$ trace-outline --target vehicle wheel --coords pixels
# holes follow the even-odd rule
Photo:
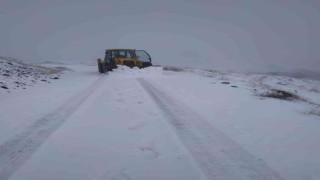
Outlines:
[[[100,73],[104,73],[104,68],[102,64],[100,63],[98,63],[98,69]]]
[[[104,73],[108,74],[108,68],[106,64],[104,66]]]

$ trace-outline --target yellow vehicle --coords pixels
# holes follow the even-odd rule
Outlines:
[[[112,70],[113,69],[117,68],[118,65],[123,65],[127,66],[131,68],[134,67],[143,68],[147,67],[152,66],[151,59],[150,55],[145,51],[144,50],[126,49],[107,49],[105,53],[105,58],[103,59],[99,59],[97,60],[99,72],[104,73]]]

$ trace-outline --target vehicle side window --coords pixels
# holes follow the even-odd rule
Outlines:
[[[151,57],[143,50],[137,50],[136,53],[138,59],[143,62],[151,62]]]
[[[111,58],[116,58],[116,51],[111,51]]]
[[[131,51],[127,51],[127,58],[132,58],[133,56],[132,52]]]
[[[126,51],[121,51],[123,50],[119,51],[119,57],[121,58],[125,58],[126,56]]]

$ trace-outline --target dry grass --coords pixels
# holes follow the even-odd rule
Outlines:
[[[307,114],[318,116],[320,116],[320,109],[312,109],[308,111]]]
[[[296,100],[301,100],[302,98],[296,94],[288,91],[277,89],[271,89],[271,90],[262,94],[259,95],[262,97],[273,98],[277,99],[293,101]]]
[[[162,70],[172,71],[176,72],[180,72],[186,70],[184,68],[176,67],[166,66],[162,68],[164,69]]]

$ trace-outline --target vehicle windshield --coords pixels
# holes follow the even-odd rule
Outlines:
[[[147,53],[143,50],[137,50],[136,53],[136,55],[139,61],[144,62],[151,62],[151,58],[148,53]]]

